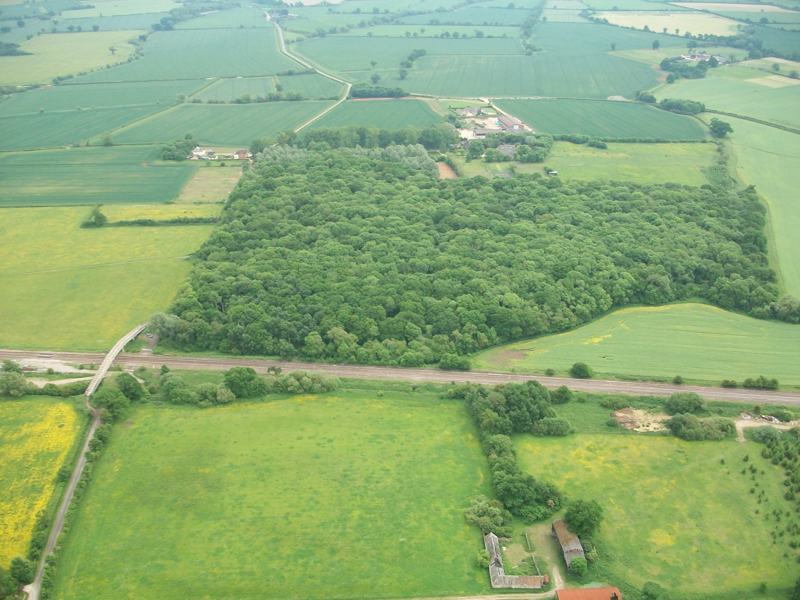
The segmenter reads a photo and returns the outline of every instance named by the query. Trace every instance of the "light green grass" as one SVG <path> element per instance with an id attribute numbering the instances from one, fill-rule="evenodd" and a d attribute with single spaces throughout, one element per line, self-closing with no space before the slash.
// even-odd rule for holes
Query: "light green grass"
<path id="1" fill-rule="evenodd" d="M 534 438 L 526 435 L 515 440 L 519 460 L 528 472 L 558 485 L 571 499 L 594 499 L 604 508 L 604 519 L 596 539 L 599 560 L 589 579 L 611 582 L 621 587 L 627 598 L 627 585 L 639 589 L 648 581 L 654 581 L 668 589 L 675 600 L 728 600 L 761 597 L 756 591 L 761 581 L 766 581 L 770 598 L 784 598 L 796 577 L 795 551 L 788 548 L 786 539 L 774 545 L 770 533 L 775 527 L 774 517 L 768 521 L 765 516 L 774 509 L 791 510 L 791 504 L 783 499 L 782 471 L 759 456 L 760 447 L 750 442 L 687 442 L 667 436 L 580 434 L 562 438 Z M 767 493 L 767 500 L 760 505 L 749 489 L 756 484 Z M 759 470 L 755 482 L 740 470 L 751 463 Z M 747 454 L 751 458 L 747 464 L 742 460 Z"/>
<path id="2" fill-rule="evenodd" d="M 800 297 L 800 212 L 800 197 L 797 192 L 796 175 L 800 170 L 800 135 L 739 119 L 724 117 L 735 129 L 730 139 L 736 161 L 736 171 L 740 179 L 747 184 L 753 184 L 769 207 L 771 245 L 785 290 L 796 297 Z"/>
<path id="3" fill-rule="evenodd" d="M 340 97 L 345 87 L 339 83 L 321 75 L 313 73 L 304 74 L 291 76 L 281 76 L 277 77 L 278 84 L 282 87 L 284 93 L 300 93 L 304 98 L 313 99 L 327 99 Z"/>
<path id="4" fill-rule="evenodd" d="M 607 101 L 609 102 L 561 99 L 557 100 L 502 100 L 497 103 L 499 107 L 524 121 L 536 131 L 557 134 L 580 134 L 607 139 L 630 139 L 702 140 L 706 137 L 703 125 L 695 119 L 664 111 L 639 103 Z"/>
<path id="5" fill-rule="evenodd" d="M 652 31 L 662 31 L 665 27 L 669 33 L 676 33 L 682 35 L 688 32 L 694 35 L 706 34 L 720 36 L 730 36 L 736 34 L 740 24 L 733 20 L 709 13 L 683 10 L 664 12 L 657 12 L 650 10 L 641 12 L 627 11 L 612 11 L 596 13 L 597 17 L 605 19 L 610 23 L 619 26 L 640 29 L 647 27 Z"/>
<path id="6" fill-rule="evenodd" d="M 762 71 L 734 65 L 715 69 L 704 79 L 689 80 L 683 79 L 673 84 L 660 87 L 655 94 L 660 98 L 686 98 L 704 102 L 708 108 L 757 118 L 779 124 L 800 128 L 800 112 L 796 108 L 800 103 L 800 82 L 778 74 L 768 74 Z"/>
<path id="7" fill-rule="evenodd" d="M 0 302 L 0 347 L 70 350 L 107 350 L 125 333 L 157 312 L 167 308 L 190 267 L 185 257 L 200 247 L 212 230 L 210 226 L 144 227 L 85 229 L 78 227 L 90 210 L 86 207 L 67 208 L 9 208 L 0 210 L 0 288 L 3 292 Z"/>
<path id="8" fill-rule="evenodd" d="M 315 128 L 339 127 L 352 125 L 385 129 L 400 129 L 408 127 L 424 127 L 441 122 L 441 117 L 434 112 L 426 102 L 419 100 L 407 100 L 382 100 L 348 101 L 341 104 L 311 125 Z"/>
<path id="9" fill-rule="evenodd" d="M 401 24 L 433 25 L 441 24 L 450 25 L 469 25 L 478 27 L 484 25 L 513 26 L 521 26 L 526 19 L 532 12 L 528 10 L 475 6 L 466 6 L 444 13 L 435 13 L 419 14 L 401 18 Z"/>
<path id="10" fill-rule="evenodd" d="M 565 374 L 574 362 L 586 362 L 598 377 L 650 378 L 671 378 L 677 375 L 700 382 L 718 383 L 724 379 L 741 380 L 761 374 L 778 378 L 783 386 L 800 387 L 800 326 L 754 319 L 705 305 L 689 303 L 654 307 L 642 307 L 622 309 L 569 332 L 514 343 L 484 351 L 473 357 L 473 367 L 479 370 L 526 372 L 541 373 L 550 368 Z"/>
<path id="11" fill-rule="evenodd" d="M 627 180 L 639 183 L 678 183 L 690 185 L 702 185 L 708 182 L 704 171 L 713 165 L 716 154 L 716 146 L 712 144 L 690 143 L 641 144 L 609 143 L 605 150 L 558 141 L 546 160 L 547 166 L 557 170 L 560 178 L 570 180 Z"/>
<path id="12" fill-rule="evenodd" d="M 274 137 L 279 132 L 291 130 L 321 111 L 332 102 L 321 101 L 301 101 L 297 102 L 278 102 L 236 105 L 219 105 L 185 104 L 149 119 L 143 120 L 114 134 L 114 141 L 121 143 L 142 143 L 169 142 L 191 133 L 199 142 L 210 144 L 248 145 L 255 139 Z"/>
<path id="13" fill-rule="evenodd" d="M 51 398 L 30 396 L 14 400 L 6 399 L 0 400 L 0 453 L 4 459 L 0 463 L 0 532 L 0 567 L 7 568 L 13 557 L 26 557 L 37 515 L 47 509 L 56 490 L 55 479 L 58 471 L 65 462 L 81 428 L 81 423 L 76 410 L 70 402 Z"/>
<path id="14" fill-rule="evenodd" d="M 469 38 L 476 37 L 476 31 L 483 32 L 483 37 L 516 38 L 520 37 L 520 28 L 515 26 L 490 26 L 436 25 L 401 25 L 378 25 L 366 28 L 354 28 L 347 32 L 346 36 L 403 37 L 422 38 L 437 37 L 445 33 L 452 35 L 457 32 L 461 36 L 465 36 Z"/>
<path id="15" fill-rule="evenodd" d="M 160 148 L 149 146 L 124 147 L 123 146 L 81 148 L 0 154 L 0 207 L 11 206 L 136 203 L 153 202 L 161 203 L 174 200 L 197 167 L 195 162 L 159 162 Z"/>
<path id="16" fill-rule="evenodd" d="M 23 43 L 20 48 L 31 54 L 20 56 L 0 56 L 0 85 L 15 85 L 39 83 L 48 83 L 55 77 L 75 74 L 123 62 L 133 54 L 134 46 L 128 42 L 140 33 L 139 31 L 115 31 L 111 32 L 90 32 L 63 34 L 43 34 Z M 111 52 L 110 47 L 116 48 L 115 54 Z"/>
<path id="17" fill-rule="evenodd" d="M 488 591 L 487 574 L 474 563 L 480 544 L 479 532 L 465 523 L 462 511 L 473 495 L 488 492 L 484 462 L 476 434 L 461 404 L 438 399 L 436 394 L 385 392 L 382 399 L 373 392 L 342 391 L 321 397 L 309 396 L 211 409 L 141 408 L 116 430 L 64 544 L 53 597 L 60 600 L 83 598 L 89 588 L 93 599 L 221 597 L 295 599 L 383 598 L 473 594 Z"/>
<path id="18" fill-rule="evenodd" d="M 251 98 L 264 97 L 277 91 L 277 85 L 281 85 L 282 93 L 299 93 L 304 99 L 326 99 L 339 97 L 343 90 L 342 85 L 321 75 L 310 73 L 292 76 L 274 76 L 250 78 L 242 78 L 222 79 L 205 88 L 193 97 L 205 101 L 231 102 L 248 94 Z"/>
<path id="19" fill-rule="evenodd" d="M 180 22 L 176 25 L 176 29 L 232 28 L 272 27 L 265 17 L 264 10 L 254 6 L 239 7 L 223 10 L 218 10 L 196 18 Z"/>
<path id="20" fill-rule="evenodd" d="M 74 17 L 80 18 L 85 17 L 101 17 L 127 15 L 145 13 L 169 12 L 170 10 L 181 7 L 178 3 L 173 0 L 92 0 L 91 7 L 83 8 L 79 10 L 68 10 L 63 12 L 61 16 L 67 19 Z"/>

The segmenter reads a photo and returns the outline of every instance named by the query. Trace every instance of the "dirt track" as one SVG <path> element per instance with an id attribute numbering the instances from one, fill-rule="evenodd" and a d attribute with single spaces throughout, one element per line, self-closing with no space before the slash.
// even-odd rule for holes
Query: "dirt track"
<path id="1" fill-rule="evenodd" d="M 436 369 L 385 367 L 280 361 L 252 358 L 179 356 L 162 355 L 121 354 L 116 362 L 122 366 L 134 368 L 139 366 L 158 367 L 164 364 L 176 369 L 207 370 L 224 370 L 236 366 L 248 366 L 264 374 L 269 367 L 277 366 L 285 371 L 304 370 L 345 378 L 444 383 L 478 383 L 490 385 L 531 380 L 536 380 L 549 387 L 553 388 L 565 385 L 574 390 L 598 393 L 659 396 L 664 397 L 680 391 L 698 393 L 706 399 L 753 404 L 773 404 L 800 405 L 800 393 L 796 392 L 720 388 L 650 382 L 641 382 L 550 377 L 542 375 L 525 375 L 501 373 L 444 371 Z M 72 364 L 86 363 L 99 364 L 105 355 L 98 353 L 88 353 L 0 350 L 0 359 L 24 360 L 39 359 L 58 360 Z"/>

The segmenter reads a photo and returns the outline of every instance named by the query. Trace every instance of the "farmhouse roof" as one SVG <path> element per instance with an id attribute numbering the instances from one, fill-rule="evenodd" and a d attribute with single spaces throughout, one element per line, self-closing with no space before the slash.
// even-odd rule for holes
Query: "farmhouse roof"
<path id="1" fill-rule="evenodd" d="M 515 118 L 508 115 L 499 115 L 497 119 L 500 125 L 505 128 L 518 128 L 522 126 L 522 122 L 518 119 Z"/>
<path id="2" fill-rule="evenodd" d="M 601 588 L 579 588 L 556 590 L 556 596 L 557 600 L 622 600 L 622 596 L 620 590 L 615 587 L 603 587 Z"/>
<path id="3" fill-rule="evenodd" d="M 479 107 L 466 107 L 455 111 L 461 116 L 470 117 L 474 117 L 479 115 L 482 113 L 482 109 Z"/>
<path id="4" fill-rule="evenodd" d="M 580 557 L 584 557 L 584 553 L 579 537 L 569 530 L 566 524 L 563 520 L 558 520 L 553 522 L 552 529 L 561 547 L 565 562 L 569 566 L 574 559 Z"/>

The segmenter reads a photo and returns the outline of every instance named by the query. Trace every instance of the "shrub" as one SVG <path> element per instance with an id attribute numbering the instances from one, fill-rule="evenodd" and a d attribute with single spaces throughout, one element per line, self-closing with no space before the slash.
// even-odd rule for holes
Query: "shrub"
<path id="1" fill-rule="evenodd" d="M 498 500 L 490 500 L 483 496 L 478 496 L 472 500 L 472 503 L 469 508 L 465 510 L 464 515 L 467 522 L 478 527 L 484 534 L 492 532 L 499 536 L 508 536 L 511 532 L 509 527 L 512 520 L 512 516 Z"/>
<path id="2" fill-rule="evenodd" d="M 680 392 L 672 395 L 667 399 L 664 406 L 667 413 L 672 415 L 689 413 L 693 414 L 703 411 L 705 406 L 704 402 L 700 396 L 694 393 L 688 392 Z"/>
<path id="3" fill-rule="evenodd" d="M 442 355 L 439 364 L 439 368 L 446 370 L 455 370 L 468 371 L 471 369 L 471 365 L 470 361 L 467 357 L 458 355 L 453 353 Z"/>
<path id="4" fill-rule="evenodd" d="M 1 372 L 14 373 L 22 373 L 22 369 L 20 365 L 16 362 L 12 360 L 4 360 L 0 369 Z"/>
<path id="5" fill-rule="evenodd" d="M 145 394 L 145 391 L 140 382 L 133 376 L 128 373 L 122 373 L 116 377 L 116 383 L 121 392 L 132 402 L 136 402 L 142 400 Z"/>
<path id="6" fill-rule="evenodd" d="M 532 432 L 534 435 L 545 436 L 565 436 L 571 434 L 571 425 L 567 420 L 560 418 L 548 417 L 540 420 L 533 425 Z"/>
<path id="7" fill-rule="evenodd" d="M 582 557 L 575 557 L 571 562 L 569 566 L 569 571 L 575 575 L 579 577 L 585 576 L 588 571 L 588 564 L 586 559 Z"/>
<path id="8" fill-rule="evenodd" d="M 233 367 L 226 372 L 224 376 L 224 382 L 228 389 L 238 398 L 250 398 L 262 395 L 266 393 L 267 387 L 263 379 L 258 376 L 254 369 L 247 367 Z"/>
<path id="9" fill-rule="evenodd" d="M 592 500 L 588 501 L 580 500 L 576 500 L 569 505 L 565 514 L 565 521 L 571 530 L 580 537 L 590 538 L 595 532 L 601 523 L 603 516 L 603 509 L 596 501 Z"/>
<path id="10" fill-rule="evenodd" d="M 11 372 L 3 372 L 0 376 L 0 397 L 20 397 L 26 394 L 30 388 L 27 380 L 21 373 Z"/>
<path id="11" fill-rule="evenodd" d="M 675 436 L 688 441 L 719 440 L 731 437 L 735 434 L 735 427 L 733 422 L 729 419 L 718 417 L 703 419 L 702 420 L 692 414 L 678 414 L 667 421 L 666 426 Z"/>
<path id="12" fill-rule="evenodd" d="M 552 390 L 550 394 L 551 398 L 551 402 L 558 405 L 567 403 L 571 401 L 573 397 L 572 391 L 566 386 L 561 386 L 553 392 Z"/>
<path id="13" fill-rule="evenodd" d="M 118 420 L 130 405 L 130 401 L 120 390 L 104 386 L 100 390 L 93 395 L 91 400 L 93 405 L 100 409 L 113 421 Z"/>
<path id="14" fill-rule="evenodd" d="M 743 387 L 751 389 L 777 390 L 779 386 L 778 380 L 774 378 L 770 379 L 762 375 L 754 379 L 750 378 L 745 379 L 743 383 Z"/>
<path id="15" fill-rule="evenodd" d="M 788 410 L 784 408 L 780 407 L 775 408 L 770 410 L 765 414 L 776 418 L 782 422 L 790 422 L 793 418 L 793 414 Z"/>
<path id="16" fill-rule="evenodd" d="M 592 372 L 590 368 L 586 363 L 581 362 L 577 362 L 572 365 L 569 372 L 572 377 L 577 378 L 581 378 L 583 379 L 592 377 Z"/>
<path id="17" fill-rule="evenodd" d="M 658 584 L 654 582 L 645 582 L 642 592 L 643 600 L 669 600 L 668 595 L 666 590 Z"/>
<path id="18" fill-rule="evenodd" d="M 677 375 L 672 379 L 672 383 L 676 385 L 682 385 L 684 382 L 683 376 Z"/>
<path id="19" fill-rule="evenodd" d="M 726 388 L 736 388 L 738 387 L 738 383 L 734 380 L 733 380 L 726 379 L 721 382 L 721 387 Z"/>
<path id="20" fill-rule="evenodd" d="M 20 585 L 25 585 L 33 581 L 35 571 L 35 567 L 32 562 L 20 557 L 16 557 L 11 561 L 10 568 L 10 576 Z"/>

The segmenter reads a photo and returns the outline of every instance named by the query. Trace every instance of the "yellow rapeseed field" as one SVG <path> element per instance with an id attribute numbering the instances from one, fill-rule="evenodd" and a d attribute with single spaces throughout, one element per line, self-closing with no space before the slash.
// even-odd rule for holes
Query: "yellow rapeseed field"
<path id="1" fill-rule="evenodd" d="M 66 458 L 80 429 L 80 423 L 75 408 L 67 402 L 45 398 L 28 398 L 0 402 L 0 491 L 0 566 L 6 567 L 14 557 L 26 555 L 37 515 L 45 508 L 53 495 L 56 475 Z"/>

